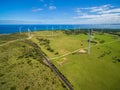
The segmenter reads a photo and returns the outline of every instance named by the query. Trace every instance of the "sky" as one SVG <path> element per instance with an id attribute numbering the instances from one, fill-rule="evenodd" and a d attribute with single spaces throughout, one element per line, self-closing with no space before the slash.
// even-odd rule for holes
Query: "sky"
<path id="1" fill-rule="evenodd" d="M 0 3 L 0 24 L 120 24 L 120 0 L 1 0 Z"/>

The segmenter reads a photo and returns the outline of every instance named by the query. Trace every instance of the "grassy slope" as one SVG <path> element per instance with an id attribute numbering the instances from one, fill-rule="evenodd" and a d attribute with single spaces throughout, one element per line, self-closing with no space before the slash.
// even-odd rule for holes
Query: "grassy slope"
<path id="1" fill-rule="evenodd" d="M 52 72 L 50 68 L 43 64 L 38 61 L 42 61 L 42 58 L 38 56 L 34 49 L 34 47 L 30 45 L 25 42 L 21 41 L 17 41 L 0 47 L 0 90 L 64 90 L 63 85 L 62 87 L 61 83 L 56 75 Z"/>
<path id="2" fill-rule="evenodd" d="M 45 35 L 52 35 L 48 33 L 50 33 L 50 31 L 40 31 L 42 32 L 38 32 L 34 34 L 34 36 L 38 36 L 38 37 L 50 40 L 50 44 L 51 48 L 55 51 L 53 52 L 52 53 L 47 50 L 46 49 L 44 46 L 44 45 L 39 46 L 41 47 L 41 48 L 48 56 L 50 58 L 62 55 L 75 50 L 81 48 L 85 48 L 87 45 L 87 39 L 88 35 L 80 34 L 82 35 L 69 35 L 69 36 L 64 34 L 60 31 L 54 31 L 54 35 L 53 33 L 54 36 L 49 36 L 49 37 Z M 39 42 L 41 41 L 35 40 L 37 39 L 33 37 L 33 41 L 38 42 L 36 43 L 40 44 Z M 55 52 L 59 52 L 59 54 L 57 55 L 55 55 Z M 81 37 L 82 39 L 82 40 L 80 39 Z M 83 46 L 80 45 L 83 44 Z"/>
<path id="3" fill-rule="evenodd" d="M 19 33 L 14 33 L 16 34 L 10 34 L 2 35 L 1 33 L 0 38 L 0 44 L 6 43 L 7 42 L 13 40 L 24 38 L 28 38 L 27 37 L 25 33 L 20 35 Z"/>
<path id="4" fill-rule="evenodd" d="M 65 57 L 55 60 L 52 61 L 60 70 L 70 81 L 73 85 L 75 89 L 76 90 L 119 90 L 120 88 L 119 84 L 120 82 L 120 63 L 114 60 L 114 57 L 119 57 L 120 59 L 120 54 L 119 56 L 120 51 L 119 44 L 120 46 L 120 41 L 118 41 L 114 42 L 116 40 L 120 39 L 120 37 L 108 34 L 101 35 L 95 32 L 93 40 L 97 40 L 95 39 L 96 37 L 98 42 L 102 40 L 106 41 L 103 43 L 97 43 L 103 45 L 94 46 L 93 44 L 91 49 L 91 53 L 90 55 L 84 54 L 79 54 L 69 55 Z M 49 39 L 50 41 L 50 45 L 54 50 L 59 52 L 60 56 L 61 55 L 67 52 L 75 50 L 79 48 L 84 48 L 80 46 L 81 43 L 85 43 L 84 47 L 88 46 L 86 40 L 88 36 L 83 34 L 77 35 L 71 35 L 67 36 L 63 34 L 60 32 L 57 32 L 58 36 L 56 37 L 46 38 Z M 44 52 L 50 57 L 54 57 L 55 56 L 53 52 L 52 53 L 45 50 L 43 46 L 40 47 L 42 47 Z M 42 34 L 46 33 L 47 32 L 42 32 Z M 62 62 L 62 65 L 58 64 Z M 109 43 L 109 42 L 113 42 L 113 43 Z M 58 33 L 59 33 L 61 34 L 59 35 Z M 45 38 L 47 37 L 43 37 Z M 105 43 L 107 44 L 104 44 Z M 102 55 L 104 56 L 101 56 Z"/>

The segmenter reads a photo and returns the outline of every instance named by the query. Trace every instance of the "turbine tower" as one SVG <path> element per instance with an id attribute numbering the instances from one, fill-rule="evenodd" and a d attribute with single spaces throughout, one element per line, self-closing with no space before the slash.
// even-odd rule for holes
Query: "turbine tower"
<path id="1" fill-rule="evenodd" d="M 34 27 L 34 33 L 36 31 L 36 27 Z"/>
<path id="2" fill-rule="evenodd" d="M 89 34 L 88 47 L 88 54 L 90 54 L 90 45 L 92 38 L 92 31 L 93 30 L 89 29 Z"/>
<path id="3" fill-rule="evenodd" d="M 30 39 L 30 29 L 28 27 L 28 36 Z"/>
<path id="4" fill-rule="evenodd" d="M 19 38 L 21 41 L 21 32 L 22 34 L 21 29 L 23 27 L 19 27 L 19 34 L 20 34 Z"/>
<path id="5" fill-rule="evenodd" d="M 21 35 L 21 28 L 23 27 L 19 27 L 19 32 Z"/>
<path id="6" fill-rule="evenodd" d="M 51 34 L 53 37 L 53 32 L 54 28 L 52 25 L 52 30 Z"/>

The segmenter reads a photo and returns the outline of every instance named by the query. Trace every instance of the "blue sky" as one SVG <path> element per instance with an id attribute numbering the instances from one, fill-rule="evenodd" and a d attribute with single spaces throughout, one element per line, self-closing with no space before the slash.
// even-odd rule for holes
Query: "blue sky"
<path id="1" fill-rule="evenodd" d="M 120 0 L 1 0 L 0 3 L 0 24 L 107 24 L 116 23 L 120 23 Z"/>

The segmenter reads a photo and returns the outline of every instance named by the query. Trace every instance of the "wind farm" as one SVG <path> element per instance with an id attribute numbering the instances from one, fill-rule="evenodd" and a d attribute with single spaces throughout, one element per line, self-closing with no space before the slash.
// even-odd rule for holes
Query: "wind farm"
<path id="1" fill-rule="evenodd" d="M 86 0 L 32 0 L 1 0 L 0 3 L 0 90 L 120 90 L 120 28 L 120 7 L 119 0 L 92 0 L 94 1 Z"/>
<path id="2" fill-rule="evenodd" d="M 17 80 L 21 81 L 21 79 L 22 79 L 26 80 L 25 75 L 26 72 L 26 76 L 29 72 L 30 73 L 32 74 L 28 77 L 31 78 L 36 78 L 36 76 L 33 77 L 34 74 L 38 73 L 37 69 L 39 69 L 39 65 L 43 64 L 42 68 L 46 68 L 45 71 L 43 72 L 54 74 L 57 81 L 55 84 L 49 87 L 49 85 L 45 87 L 51 89 L 55 89 L 56 85 L 60 85 L 58 89 L 59 90 L 69 89 L 70 90 L 80 90 L 78 89 L 91 90 L 95 89 L 99 90 L 102 89 L 104 90 L 109 89 L 112 87 L 114 89 L 118 89 L 120 88 L 118 84 L 114 85 L 113 86 L 113 82 L 119 82 L 119 66 L 120 62 L 119 50 L 120 49 L 115 47 L 119 47 L 120 39 L 119 34 L 119 30 L 112 30 L 111 32 L 103 30 L 92 29 L 88 29 L 84 30 L 78 28 L 78 29 L 69 30 L 65 28 L 65 30 L 55 30 L 52 26 L 51 30 L 39 31 L 30 30 L 30 28 L 28 28 L 27 32 L 22 32 L 22 28 L 20 29 L 19 27 L 19 33 L 5 35 L 1 35 L 1 42 L 0 49 L 1 53 L 3 50 L 4 52 L 0 54 L 2 56 L 1 59 L 1 70 L 2 70 L 2 66 L 3 67 L 7 69 L 7 67 L 4 67 L 9 60 L 13 60 L 8 65 L 10 70 L 15 70 L 15 71 L 0 71 L 1 75 L 0 73 L 1 85 L 2 85 L 1 89 L 16 88 L 22 89 L 25 88 L 30 88 L 28 89 L 35 88 L 33 89 L 40 88 L 38 89 L 45 88 L 36 84 L 37 83 L 30 84 L 29 80 L 25 83 L 23 83 L 25 87 L 19 87 L 20 84 L 16 85 L 15 82 Z M 14 69 L 21 65 L 23 72 L 23 78 L 19 78 L 18 74 L 19 73 Z M 7 77 L 5 73 L 9 72 L 8 73 L 8 74 L 10 73 L 17 75 L 13 81 L 9 81 L 9 77 Z M 25 70 L 29 68 L 29 70 L 31 66 L 31 70 L 32 70 L 33 66 L 36 72 L 33 71 L 23 71 Z M 51 68 L 53 72 L 47 71 L 46 70 L 49 66 Z M 9 86 L 5 88 L 7 84 L 7 83 L 11 83 L 10 88 Z M 6 59 L 3 54 L 6 53 L 8 52 Z M 17 66 L 13 66 L 13 69 L 11 68 L 12 64 Z M 16 51 L 12 50 L 13 46 L 14 47 Z M 37 82 L 41 85 L 42 83 L 38 81 L 35 82 Z M 9 47 L 9 49 L 4 50 L 4 48 L 6 48 Z M 17 49 L 22 50 L 22 51 L 18 52 Z M 10 54 L 8 51 L 11 51 L 11 56 Z M 1 78 L 6 78 L 6 80 L 5 80 Z M 49 75 L 45 77 L 48 78 Z M 17 71 L 19 71 L 18 67 Z M 51 80 L 49 80 L 50 84 Z M 110 84 L 110 80 L 112 81 Z M 86 81 L 88 82 L 90 83 L 86 83 Z M 36 53 L 41 52 L 38 54 Z M 18 38 L 21 37 L 21 39 Z M 37 50 L 40 49 L 40 51 Z M 19 75 L 21 75 L 20 72 Z M 96 85 L 93 84 L 96 83 Z M 34 32 L 29 32 L 32 31 Z M 18 64 L 21 63 L 23 64 Z M 113 77 L 115 78 L 110 78 Z"/>

